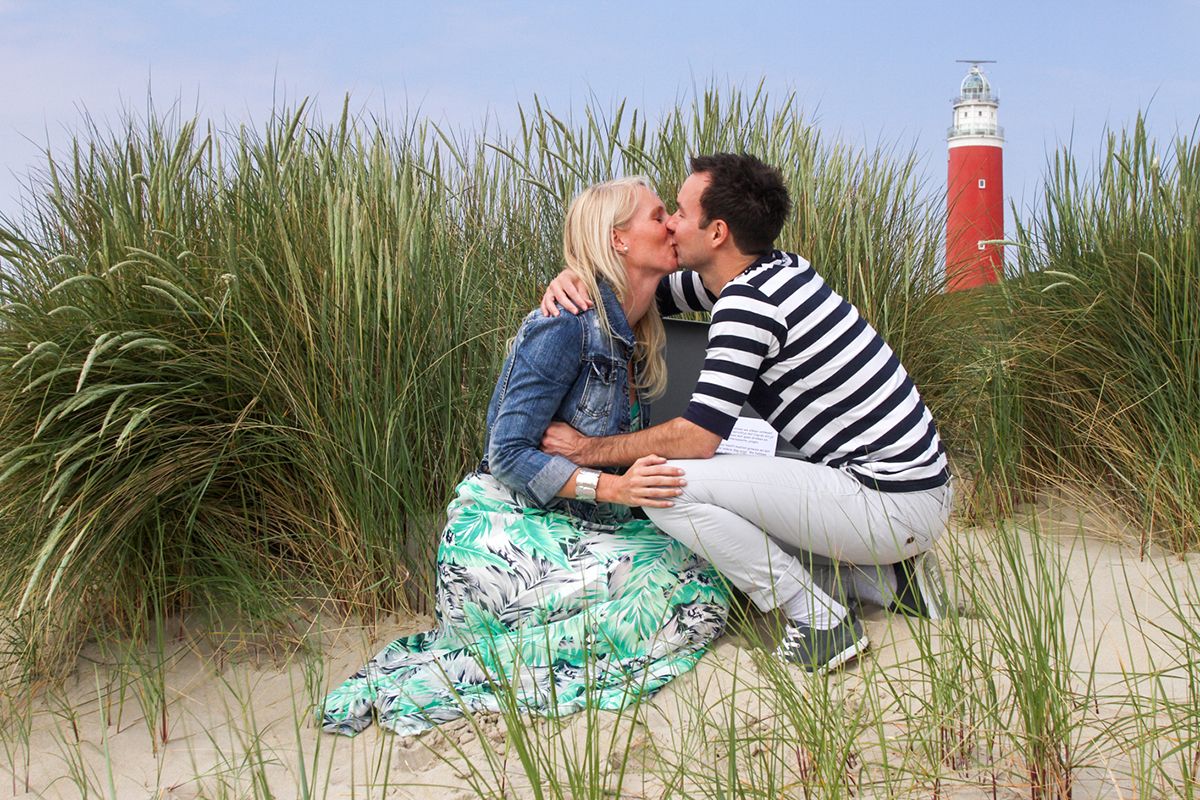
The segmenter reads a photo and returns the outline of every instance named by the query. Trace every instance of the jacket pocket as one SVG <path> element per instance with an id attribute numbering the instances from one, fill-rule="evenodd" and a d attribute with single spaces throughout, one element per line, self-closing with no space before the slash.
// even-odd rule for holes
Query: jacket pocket
<path id="1" fill-rule="evenodd" d="M 578 413 L 589 417 L 606 419 L 612 415 L 616 395 L 622 388 L 624 372 L 623 365 L 611 359 L 601 356 L 593 356 L 585 361 L 586 379 L 577 409 Z"/>

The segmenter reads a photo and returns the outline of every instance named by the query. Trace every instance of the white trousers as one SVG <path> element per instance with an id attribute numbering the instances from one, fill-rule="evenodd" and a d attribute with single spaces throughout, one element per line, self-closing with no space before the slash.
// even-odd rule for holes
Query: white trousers
<path id="1" fill-rule="evenodd" d="M 790 618 L 819 627 L 833 626 L 846 614 L 846 608 L 812 581 L 811 563 L 846 562 L 862 567 L 893 564 L 930 549 L 946 527 L 950 509 L 951 487 L 900 493 L 871 490 L 843 470 L 789 458 L 721 454 L 708 459 L 670 461 L 685 471 L 686 486 L 671 508 L 645 508 L 646 515 L 662 530 L 708 560 L 763 611 L 782 606 Z"/>

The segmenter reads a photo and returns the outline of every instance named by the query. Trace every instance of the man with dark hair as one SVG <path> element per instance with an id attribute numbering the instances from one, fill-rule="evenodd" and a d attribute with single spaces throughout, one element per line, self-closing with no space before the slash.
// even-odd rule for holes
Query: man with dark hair
<path id="1" fill-rule="evenodd" d="M 718 154 L 694 158 L 669 226 L 683 270 L 664 278 L 657 295 L 661 313 L 712 310 L 704 367 L 684 415 L 645 430 L 617 436 L 587 439 L 563 423 L 553 423 L 543 439 L 543 449 L 589 466 L 625 465 L 650 452 L 673 459 L 686 473 L 672 507 L 645 511 L 664 532 L 699 552 L 764 611 L 779 607 L 789 620 L 776 655 L 812 670 L 830 670 L 857 657 L 869 644 L 862 626 L 847 606 L 846 593 L 907 613 L 938 616 L 941 598 L 932 546 L 947 522 L 951 495 L 946 457 L 929 412 L 894 353 L 854 307 L 830 289 L 804 258 L 772 248 L 790 210 L 790 200 L 780 172 L 749 155 Z M 746 401 L 800 452 L 800 458 L 715 454 L 718 444 L 729 435 Z M 548 292 L 542 308 L 555 314 L 554 299 L 573 312 L 586 298 L 559 278 Z M 839 565 L 838 579 L 823 588 L 813 578 L 813 555 Z"/>
<path id="2" fill-rule="evenodd" d="M 713 155 L 697 156 L 691 159 L 692 174 L 707 175 L 708 182 L 700 197 L 700 206 L 703 217 L 698 227 L 707 228 L 712 219 L 724 220 L 729 227 L 736 246 L 741 253 L 762 254 L 770 251 L 791 209 L 790 197 L 778 169 L 765 164 L 754 157 L 722 153 Z"/>

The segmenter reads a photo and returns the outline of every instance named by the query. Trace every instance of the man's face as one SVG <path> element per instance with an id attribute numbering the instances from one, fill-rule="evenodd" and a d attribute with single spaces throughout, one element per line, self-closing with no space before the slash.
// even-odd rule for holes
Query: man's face
<path id="1" fill-rule="evenodd" d="M 702 268 L 707 265 L 711 257 L 711 249 L 708 245 L 709 231 L 698 226 L 705 221 L 699 198 L 710 183 L 710 176 L 704 173 L 694 173 L 685 180 L 677 195 L 677 211 L 667 220 L 667 226 L 674 239 L 680 266 L 693 269 Z"/>

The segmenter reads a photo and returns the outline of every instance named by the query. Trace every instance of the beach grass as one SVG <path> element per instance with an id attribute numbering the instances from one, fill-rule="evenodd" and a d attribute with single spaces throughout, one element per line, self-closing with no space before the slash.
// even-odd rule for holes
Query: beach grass
<path id="1" fill-rule="evenodd" d="M 0 537 L 8 555 L 0 571 L 0 601 L 13 618 L 13 649 L 29 673 L 53 674 L 88 637 L 139 631 L 151 611 L 211 613 L 246 626 L 287 622 L 294 601 L 333 602 L 357 614 L 425 607 L 432 584 L 431 560 L 443 506 L 457 480 L 479 459 L 485 406 L 508 338 L 560 261 L 560 225 L 565 204 L 583 186 L 616 173 L 644 170 L 670 199 L 693 151 L 749 143 L 804 189 L 786 235 L 831 264 L 825 276 L 868 312 L 901 353 L 920 364 L 937 364 L 931 341 L 939 298 L 935 256 L 939 215 L 922 200 L 912 153 L 862 152 L 824 142 L 787 99 L 777 104 L 761 93 L 706 91 L 651 126 L 638 113 L 587 108 L 578 122 L 535 104 L 512 137 L 452 136 L 423 121 L 394 125 L 344 114 L 327 125 L 304 106 L 275 112 L 261 130 L 226 130 L 153 107 L 112 131 L 87 120 L 67 153 L 50 157 L 22 220 L 0 223 L 3 308 L 0 320 Z"/>
<path id="2" fill-rule="evenodd" d="M 1111 502 L 1138 525 L 1142 549 L 1158 544 L 1179 551 L 1195 549 L 1200 537 L 1200 140 L 1183 133 L 1165 146 L 1150 139 L 1141 114 L 1128 130 L 1109 132 L 1106 148 L 1091 165 L 1066 149 L 1053 154 L 1038 209 L 1029 217 L 1017 217 L 1017 273 L 992 293 L 997 318 L 986 370 L 988 404 L 979 440 L 980 476 L 999 490 L 1001 511 L 1040 486 L 1070 487 L 1081 501 Z"/>
<path id="3" fill-rule="evenodd" d="M 126 797 L 134 785 L 175 797 L 378 797 L 450 792 L 479 797 L 1197 797 L 1200 766 L 1199 585 L 1190 564 L 1200 535 L 1200 146 L 1183 134 L 1165 148 L 1147 138 L 1142 120 L 1112 136 L 1090 172 L 1068 150 L 1053 155 L 1039 208 L 1019 217 L 1013 274 L 996 288 L 945 295 L 939 269 L 943 205 L 910 150 L 855 148 L 823 136 L 789 97 L 771 99 L 759 89 L 704 89 L 654 120 L 625 104 L 558 115 L 535 100 L 513 131 L 451 133 L 421 119 L 394 123 L 343 113 L 327 123 L 305 105 L 275 110 L 260 128 L 227 129 L 152 106 L 111 130 L 85 119 L 70 149 L 49 155 L 18 220 L 0 220 L 0 587 L 1 786 L 16 795 Z M 670 206 L 693 152 L 749 150 L 782 167 L 797 204 L 780 241 L 803 255 L 878 328 L 905 363 L 935 416 L 965 489 L 958 531 L 942 548 L 959 610 L 943 621 L 870 617 L 874 652 L 849 671 L 815 678 L 771 661 L 772 623 L 747 616 L 730 642 L 644 707 L 530 721 L 516 704 L 409 741 L 369 732 L 350 743 L 322 735 L 312 720 L 324 692 L 373 653 L 391 621 L 428 609 L 443 505 L 480 454 L 485 408 L 508 338 L 558 267 L 564 205 L 585 185 L 614 175 L 646 173 Z M 1052 531 L 1030 512 L 1049 495 L 1120 516 L 1137 534 L 1128 550 L 1076 525 Z M 354 619 L 362 640 L 336 648 L 326 634 Z"/>

